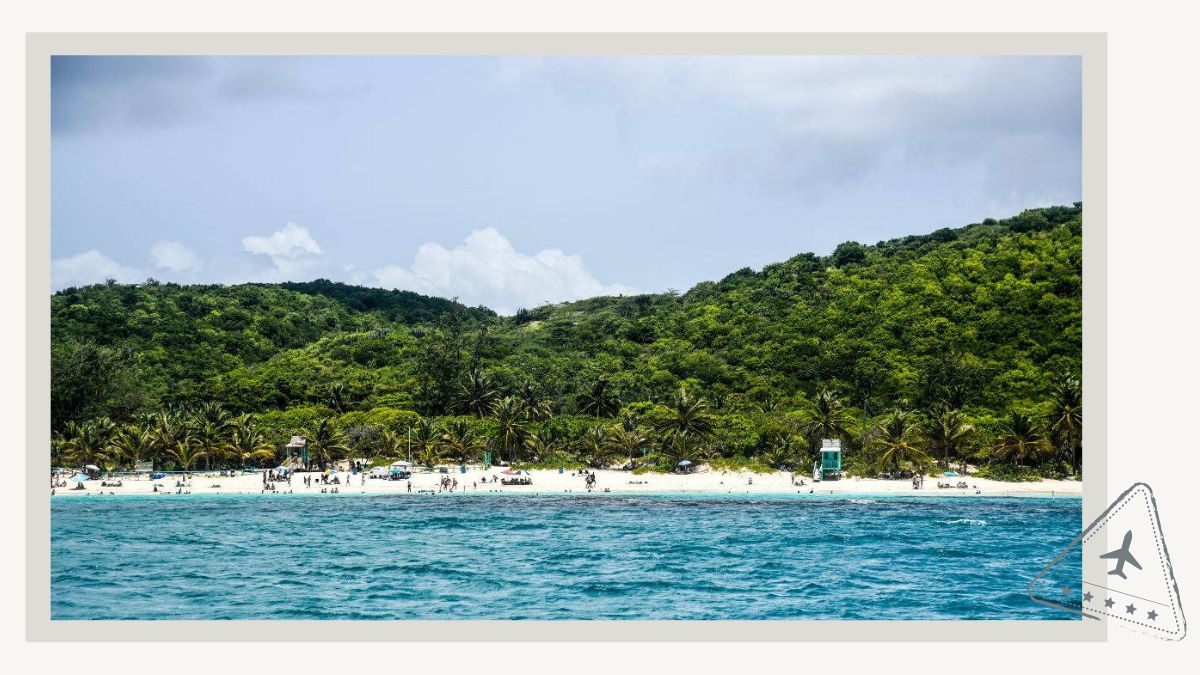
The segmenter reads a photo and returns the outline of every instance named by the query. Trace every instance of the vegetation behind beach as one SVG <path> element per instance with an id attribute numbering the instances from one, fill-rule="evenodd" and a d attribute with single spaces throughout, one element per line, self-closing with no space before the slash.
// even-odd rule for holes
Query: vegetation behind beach
<path id="1" fill-rule="evenodd" d="M 668 470 L 685 460 L 712 465 L 809 469 L 823 438 L 841 438 L 848 472 L 860 475 L 972 464 L 986 477 L 1015 479 L 1081 474 L 1082 205 L 1028 210 L 1014 217 L 867 245 L 844 242 L 828 256 L 803 253 L 756 271 L 747 268 L 681 292 L 597 298 L 518 310 L 512 318 L 444 299 L 317 280 L 305 283 L 183 286 L 149 280 L 136 286 L 111 283 L 62 290 L 52 296 L 52 461 L 57 465 L 95 464 L 114 469 L 147 459 L 164 469 L 274 464 L 291 434 L 305 434 L 318 465 L 346 456 L 391 459 L 412 454 L 426 464 L 492 457 L 537 465 L 637 466 Z M 691 242 L 683 241 L 666 255 L 686 255 Z"/>

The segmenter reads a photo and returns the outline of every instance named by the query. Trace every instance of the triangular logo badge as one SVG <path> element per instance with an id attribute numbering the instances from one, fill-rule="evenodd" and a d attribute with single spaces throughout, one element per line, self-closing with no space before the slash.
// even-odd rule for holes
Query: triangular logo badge
<path id="1" fill-rule="evenodd" d="M 1165 543 L 1153 494 L 1148 485 L 1137 483 L 1125 492 L 1088 527 L 1048 566 L 1033 579 L 1028 589 L 1029 597 L 1037 602 L 1095 619 L 1110 621 L 1132 630 L 1168 640 L 1179 640 L 1186 634 L 1186 624 L 1175 579 Z M 1079 576 L 1078 559 L 1082 555 L 1084 562 L 1082 580 Z"/>

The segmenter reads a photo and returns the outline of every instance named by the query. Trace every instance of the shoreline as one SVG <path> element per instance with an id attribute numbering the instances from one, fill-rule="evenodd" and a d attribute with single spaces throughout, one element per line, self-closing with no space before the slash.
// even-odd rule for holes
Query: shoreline
<path id="1" fill-rule="evenodd" d="M 371 495 L 452 496 L 500 494 L 553 495 L 759 495 L 977 497 L 1065 497 L 1082 495 L 1082 481 L 1052 480 L 1013 483 L 967 477 L 944 480 L 965 481 L 968 488 L 936 488 L 938 477 L 927 477 L 924 489 L 914 490 L 910 479 L 888 480 L 852 478 L 814 483 L 806 478 L 804 486 L 792 485 L 792 474 L 785 472 L 758 474 L 747 471 L 700 471 L 686 475 L 651 473 L 636 475 L 624 471 L 595 470 L 596 486 L 590 491 L 585 485 L 584 474 L 553 470 L 529 470 L 533 485 L 503 485 L 492 478 L 504 478 L 496 466 L 490 470 L 470 469 L 465 473 L 415 473 L 407 480 L 362 479 L 361 474 L 337 473 L 338 484 L 320 484 L 321 472 L 294 473 L 291 482 L 277 481 L 274 490 L 264 491 L 262 473 L 222 476 L 217 473 L 189 473 L 187 482 L 179 488 L 176 475 L 153 481 L 146 478 L 121 478 L 122 487 L 101 486 L 107 479 L 85 481 L 86 489 L 54 488 L 52 496 L 224 494 L 257 495 Z M 442 478 L 459 481 L 454 490 L 439 489 Z M 310 488 L 304 485 L 305 476 L 313 479 Z"/>

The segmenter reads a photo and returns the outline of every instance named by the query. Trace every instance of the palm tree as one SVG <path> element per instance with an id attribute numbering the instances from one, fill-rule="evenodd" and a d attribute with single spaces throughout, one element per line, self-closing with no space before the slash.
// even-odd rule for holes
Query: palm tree
<path id="1" fill-rule="evenodd" d="M 481 419 L 491 413 L 495 407 L 499 395 L 496 391 L 490 378 L 479 369 L 472 369 L 465 384 L 460 387 L 458 398 L 454 406 L 461 412 L 475 415 Z"/>
<path id="2" fill-rule="evenodd" d="M 187 424 L 187 416 L 178 410 L 164 410 L 153 416 L 153 426 L 154 444 L 151 452 L 155 463 L 156 468 L 171 448 L 188 435 Z"/>
<path id="3" fill-rule="evenodd" d="M 340 414 L 344 414 L 347 403 L 347 394 L 344 384 L 337 383 L 330 386 L 328 400 L 331 407 Z"/>
<path id="4" fill-rule="evenodd" d="M 232 425 L 232 439 L 229 447 L 244 467 L 248 462 L 255 462 L 265 460 L 274 460 L 276 456 L 276 449 L 275 445 L 267 441 L 264 435 L 258 430 L 252 415 L 244 414 L 234 419 Z"/>
<path id="5" fill-rule="evenodd" d="M 422 463 L 432 467 L 427 460 L 434 457 L 440 461 L 440 450 L 444 448 L 451 457 L 457 462 L 464 463 L 470 460 L 476 452 L 484 447 L 483 443 L 479 440 L 474 429 L 464 420 L 458 419 L 450 422 L 445 428 L 440 444 L 433 444 L 422 452 Z"/>
<path id="6" fill-rule="evenodd" d="M 62 457 L 65 463 L 80 466 L 91 464 L 102 466 L 112 465 L 115 454 L 112 444 L 115 428 L 112 422 L 105 417 L 79 425 L 75 425 L 73 429 L 66 428 L 62 444 Z"/>
<path id="7" fill-rule="evenodd" d="M 120 464 L 132 467 L 139 461 L 148 456 L 153 452 L 155 445 L 155 436 L 152 428 L 148 428 L 135 424 L 127 424 L 120 428 L 112 440 L 111 447 L 115 450 L 114 457 Z"/>
<path id="8" fill-rule="evenodd" d="M 763 459 L 768 466 L 779 468 L 787 466 L 796 466 L 800 464 L 805 450 L 805 443 L 794 435 L 789 433 L 779 433 L 772 438 L 767 451 Z"/>
<path id="9" fill-rule="evenodd" d="M 205 470 L 211 469 L 214 460 L 218 461 L 222 459 L 230 448 L 230 437 L 229 433 L 231 419 L 227 411 L 215 404 L 207 403 L 200 406 L 194 414 L 194 428 L 192 434 L 193 440 L 205 457 Z"/>
<path id="10" fill-rule="evenodd" d="M 599 418 L 613 416 L 620 408 L 620 401 L 607 378 L 601 377 L 593 381 L 588 388 L 577 396 L 577 402 L 580 412 Z"/>
<path id="11" fill-rule="evenodd" d="M 442 443 L 443 431 L 434 421 L 428 418 L 420 418 L 411 428 L 411 444 L 415 449 L 418 456 L 426 454 L 432 448 Z"/>
<path id="12" fill-rule="evenodd" d="M 539 432 L 527 432 L 524 438 L 523 445 L 528 457 L 533 461 L 545 461 L 561 451 L 561 444 L 558 433 L 551 429 L 547 429 Z"/>
<path id="13" fill-rule="evenodd" d="M 550 401 L 542 397 L 536 384 L 531 381 L 525 381 L 521 386 L 517 395 L 520 406 L 526 418 L 532 421 L 537 421 L 549 419 L 553 413 Z"/>
<path id="14" fill-rule="evenodd" d="M 348 451 L 344 444 L 343 435 L 333 426 L 331 418 L 326 418 L 320 422 L 314 433 L 304 433 L 308 440 L 310 453 L 310 460 L 315 459 L 322 470 L 331 462 L 337 459 L 339 455 Z"/>
<path id="15" fill-rule="evenodd" d="M 707 437 L 713 430 L 713 418 L 708 412 L 708 406 L 704 399 L 699 397 L 692 397 L 682 385 L 673 398 L 669 407 L 669 414 L 660 425 L 664 440 L 669 443 L 680 437 L 697 438 Z"/>
<path id="16" fill-rule="evenodd" d="M 622 425 L 613 430 L 610 435 L 610 441 L 613 448 L 628 455 L 630 469 L 634 466 L 634 452 L 642 452 L 648 438 L 637 428 L 636 422 L 631 425 Z"/>
<path id="17" fill-rule="evenodd" d="M 664 436 L 664 442 L 659 456 L 672 468 L 676 467 L 683 460 L 694 461 L 699 460 L 699 453 L 700 437 L 695 435 L 680 434 Z"/>
<path id="18" fill-rule="evenodd" d="M 918 426 L 912 412 L 897 408 L 890 413 L 884 416 L 877 428 L 878 437 L 873 441 L 876 457 L 876 470 L 882 472 L 889 467 L 897 471 L 903 462 L 907 462 L 917 465 L 918 469 L 933 459 L 914 444 L 918 438 Z"/>
<path id="19" fill-rule="evenodd" d="M 432 468 L 443 462 L 444 458 L 441 445 L 433 444 L 418 452 L 415 458 L 417 463 L 427 467 Z"/>
<path id="20" fill-rule="evenodd" d="M 853 436 L 853 418 L 836 393 L 832 390 L 822 389 L 811 402 L 807 403 L 801 411 L 803 420 L 801 430 L 814 449 L 823 439 L 847 439 Z"/>
<path id="21" fill-rule="evenodd" d="M 606 468 L 614 453 L 614 449 L 608 431 L 603 427 L 592 427 L 585 432 L 583 438 L 583 448 L 588 458 L 588 465 L 594 468 Z"/>
<path id="22" fill-rule="evenodd" d="M 993 447 L 997 456 L 1011 461 L 1014 466 L 1026 465 L 1041 458 L 1051 446 L 1045 438 L 1032 416 L 1024 412 L 1012 411 L 1002 427 Z"/>
<path id="23" fill-rule="evenodd" d="M 67 421 L 61 430 L 52 433 L 51 448 L 52 454 L 51 461 L 54 466 L 64 466 L 73 463 L 72 448 L 74 441 L 81 433 L 80 425 L 74 421 Z"/>
<path id="24" fill-rule="evenodd" d="M 496 446 L 508 460 L 514 459 L 512 451 L 521 447 L 526 430 L 526 423 L 525 416 L 519 401 L 512 397 L 506 397 L 499 402 L 494 411 L 496 426 L 494 433 Z"/>
<path id="25" fill-rule="evenodd" d="M 974 432 L 974 426 L 967 421 L 959 410 L 943 405 L 939 405 L 930 410 L 922 426 L 923 435 L 928 444 L 940 457 L 940 462 L 943 467 L 949 467 L 952 458 L 959 456 L 959 452 Z"/>
<path id="26" fill-rule="evenodd" d="M 1080 381 L 1075 376 L 1067 375 L 1060 378 L 1052 388 L 1052 408 L 1050 416 L 1050 429 L 1063 440 L 1064 451 L 1072 465 L 1073 473 L 1079 474 L 1082 460 L 1081 441 L 1083 408 Z"/>
<path id="27" fill-rule="evenodd" d="M 165 454 L 166 459 L 173 463 L 180 469 L 185 471 L 191 469 L 203 457 L 205 457 L 205 452 L 202 447 L 191 442 L 189 438 L 187 437 L 176 440 L 174 444 L 168 448 Z"/>
<path id="28" fill-rule="evenodd" d="M 405 456 L 405 452 L 407 445 L 407 437 L 391 429 L 385 429 L 380 436 L 380 440 L 379 455 L 391 459 L 396 459 Z"/>

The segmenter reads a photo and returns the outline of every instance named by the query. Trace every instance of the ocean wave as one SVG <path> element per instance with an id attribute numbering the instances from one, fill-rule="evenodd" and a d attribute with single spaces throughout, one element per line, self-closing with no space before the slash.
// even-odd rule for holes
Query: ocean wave
<path id="1" fill-rule="evenodd" d="M 979 519 L 959 518 L 959 519 L 939 521 L 940 523 L 950 525 L 959 525 L 982 526 L 988 525 L 987 521 Z"/>

